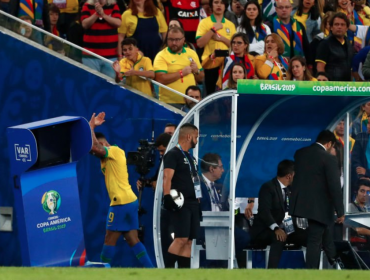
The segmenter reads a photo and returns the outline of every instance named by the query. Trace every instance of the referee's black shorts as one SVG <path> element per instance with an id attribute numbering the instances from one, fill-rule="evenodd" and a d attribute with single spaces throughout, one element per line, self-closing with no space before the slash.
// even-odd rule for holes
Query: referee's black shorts
<path id="1" fill-rule="evenodd" d="M 200 205 L 198 200 L 193 201 L 185 201 L 184 204 L 180 210 L 171 213 L 171 223 L 173 227 L 174 231 L 175 238 L 187 238 L 190 240 L 197 239 L 198 233 L 200 226 Z"/>

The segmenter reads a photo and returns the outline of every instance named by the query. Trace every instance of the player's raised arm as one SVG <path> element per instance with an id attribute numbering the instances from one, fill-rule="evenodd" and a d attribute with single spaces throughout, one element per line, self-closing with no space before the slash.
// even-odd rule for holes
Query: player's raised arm
<path id="1" fill-rule="evenodd" d="M 97 157 L 101 158 L 105 157 L 106 153 L 106 149 L 104 147 L 97 139 L 94 131 L 95 127 L 102 125 L 105 121 L 105 114 L 106 113 L 102 112 L 101 112 L 96 117 L 94 112 L 93 114 L 89 122 L 89 123 L 91 130 L 93 144 L 90 153 Z"/>

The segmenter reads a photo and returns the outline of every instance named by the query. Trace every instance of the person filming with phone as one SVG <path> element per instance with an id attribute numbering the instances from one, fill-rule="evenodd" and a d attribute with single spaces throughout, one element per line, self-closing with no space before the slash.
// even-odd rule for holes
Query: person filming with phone
<path id="1" fill-rule="evenodd" d="M 255 73 L 255 67 L 254 56 L 250 55 L 248 50 L 250 45 L 247 35 L 243 33 L 236 33 L 232 36 L 231 43 L 231 50 L 232 50 L 231 54 L 225 57 L 223 62 L 221 66 L 221 69 L 217 85 L 220 89 L 226 89 L 227 87 L 231 88 L 228 85 L 229 78 L 231 74 L 231 70 L 236 63 L 243 65 L 246 71 L 246 76 L 242 79 L 258 79 Z M 214 56 L 215 54 L 211 55 Z"/>
<path id="2" fill-rule="evenodd" d="M 217 79 L 219 74 L 220 66 L 223 62 L 225 57 L 229 56 L 228 52 L 231 42 L 232 35 L 236 32 L 235 25 L 224 17 L 224 13 L 228 5 L 228 0 L 210 0 L 210 6 L 212 10 L 212 14 L 208 17 L 202 20 L 199 25 L 196 33 L 197 45 L 200 48 L 205 48 L 202 57 L 202 65 L 204 69 L 205 77 L 204 82 L 207 96 L 215 92 Z M 215 51 L 215 55 L 211 57 L 211 56 Z"/>

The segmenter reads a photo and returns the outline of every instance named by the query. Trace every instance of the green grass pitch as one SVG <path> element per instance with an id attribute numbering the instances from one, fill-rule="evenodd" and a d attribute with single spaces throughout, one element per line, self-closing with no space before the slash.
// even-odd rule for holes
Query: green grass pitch
<path id="1" fill-rule="evenodd" d="M 110 269 L 88 268 L 36 268 L 14 267 L 0 267 L 0 280 L 84 280 L 134 280 L 138 279 L 149 280 L 214 280 L 218 279 L 225 280 L 285 280 L 289 279 L 296 280 L 350 280 L 367 279 L 370 273 L 365 271 L 345 270 L 340 271 L 332 270 L 302 270 L 298 269 L 274 270 L 255 269 L 251 270 L 241 269 L 230 270 L 224 269 L 196 269 L 192 270 L 188 269 L 139 269 L 117 268 Z"/>

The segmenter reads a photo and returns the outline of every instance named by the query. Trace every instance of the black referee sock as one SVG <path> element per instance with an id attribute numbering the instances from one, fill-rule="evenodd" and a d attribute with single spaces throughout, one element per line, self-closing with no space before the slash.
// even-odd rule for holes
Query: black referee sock
<path id="1" fill-rule="evenodd" d="M 190 258 L 181 256 L 178 256 L 178 268 L 190 268 Z"/>
<path id="2" fill-rule="evenodd" d="M 178 261 L 179 256 L 168 252 L 167 255 L 166 259 L 164 260 L 165 264 L 165 268 L 174 268 L 175 266 L 176 261 Z"/>

